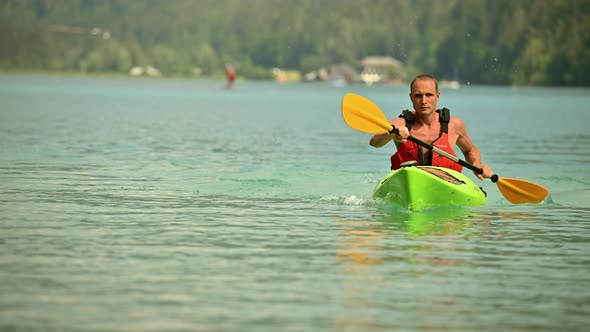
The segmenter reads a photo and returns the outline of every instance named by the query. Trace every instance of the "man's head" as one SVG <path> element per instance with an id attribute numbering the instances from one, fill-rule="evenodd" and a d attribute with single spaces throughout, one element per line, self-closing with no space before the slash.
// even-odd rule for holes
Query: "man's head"
<path id="1" fill-rule="evenodd" d="M 427 113 L 435 112 L 440 93 L 438 90 L 438 84 L 435 78 L 430 75 L 423 74 L 416 77 L 410 84 L 410 98 L 413 104 L 414 108 L 418 114 Z"/>
<path id="2" fill-rule="evenodd" d="M 414 83 L 419 80 L 429 80 L 433 81 L 435 86 L 436 92 L 438 92 L 438 83 L 436 79 L 432 76 L 428 74 L 422 74 L 415 77 L 410 84 L 410 91 L 411 93 L 414 86 Z"/>

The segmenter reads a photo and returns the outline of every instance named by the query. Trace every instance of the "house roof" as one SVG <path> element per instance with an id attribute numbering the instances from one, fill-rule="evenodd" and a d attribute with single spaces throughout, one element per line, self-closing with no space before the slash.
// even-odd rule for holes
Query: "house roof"
<path id="1" fill-rule="evenodd" d="M 400 61 L 392 57 L 386 56 L 368 56 L 370 57 L 365 57 L 361 62 L 362 66 L 367 67 L 375 67 L 396 66 L 401 66 L 402 64 Z"/>

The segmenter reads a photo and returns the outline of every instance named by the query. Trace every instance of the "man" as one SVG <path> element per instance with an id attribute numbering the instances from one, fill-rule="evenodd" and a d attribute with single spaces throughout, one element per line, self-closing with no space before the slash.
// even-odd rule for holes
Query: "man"
<path id="1" fill-rule="evenodd" d="M 429 151 L 413 142 L 406 140 L 410 134 L 418 139 L 431 144 L 440 149 L 452 155 L 456 156 L 453 149 L 456 144 L 464 155 L 467 162 L 483 169 L 483 174 L 475 174 L 479 179 L 490 178 L 493 174 L 490 167 L 481 163 L 481 157 L 478 149 L 471 140 L 467 133 L 466 127 L 461 119 L 450 115 L 449 109 L 437 110 L 437 103 L 440 96 L 437 82 L 431 75 L 419 75 L 410 83 L 410 98 L 414 108 L 414 112 L 406 111 L 397 118 L 390 120 L 390 123 L 398 129 L 399 134 L 386 132 L 374 135 L 369 142 L 372 147 L 381 147 L 393 140 L 398 150 L 391 158 L 391 169 L 398 169 L 401 163 L 413 160 L 417 161 L 419 165 L 429 165 L 445 167 L 461 171 L 462 166 L 435 152 Z"/>

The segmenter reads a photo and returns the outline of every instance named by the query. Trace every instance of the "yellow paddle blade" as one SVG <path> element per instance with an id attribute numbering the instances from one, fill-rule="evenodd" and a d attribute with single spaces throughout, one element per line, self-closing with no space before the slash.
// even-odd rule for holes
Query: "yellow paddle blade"
<path id="1" fill-rule="evenodd" d="M 362 96 L 352 93 L 347 93 L 342 100 L 342 115 L 346 124 L 352 128 L 363 132 L 373 134 L 387 132 L 393 128 L 381 110 L 370 100 Z"/>
<path id="2" fill-rule="evenodd" d="M 537 184 L 524 180 L 509 178 L 501 178 L 497 181 L 497 185 L 500 191 L 507 200 L 514 204 L 531 203 L 540 203 L 547 197 L 549 193 L 547 189 Z"/>

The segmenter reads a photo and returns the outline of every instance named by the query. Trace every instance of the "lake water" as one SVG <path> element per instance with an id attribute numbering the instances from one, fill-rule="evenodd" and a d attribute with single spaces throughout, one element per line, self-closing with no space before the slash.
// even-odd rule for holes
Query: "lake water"
<path id="1" fill-rule="evenodd" d="M 463 119 L 484 160 L 500 176 L 530 180 L 551 191 L 546 202 L 536 205 L 510 205 L 489 180 L 478 181 L 488 194 L 489 202 L 485 207 L 437 209 L 414 214 L 370 198 L 373 187 L 387 173 L 393 145 L 376 150 L 368 145 L 369 135 L 349 129 L 340 118 L 340 102 L 347 92 L 359 93 L 373 100 L 391 119 L 410 106 L 408 87 L 314 84 L 276 84 L 268 82 L 239 82 L 233 91 L 224 90 L 224 82 L 211 81 L 20 76 L 0 75 L 0 331 L 583 331 L 590 324 L 590 132 L 590 88 L 528 88 L 465 86 L 455 90 L 441 89 L 440 107 L 446 106 Z"/>

